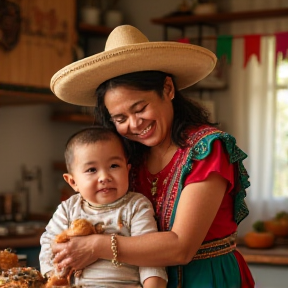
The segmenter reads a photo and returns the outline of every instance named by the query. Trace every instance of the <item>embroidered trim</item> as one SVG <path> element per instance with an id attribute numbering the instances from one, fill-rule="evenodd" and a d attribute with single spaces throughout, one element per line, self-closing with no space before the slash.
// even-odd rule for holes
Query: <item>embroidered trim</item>
<path id="1" fill-rule="evenodd" d="M 193 258 L 193 260 L 197 260 L 210 258 L 215 257 L 229 253 L 235 250 L 236 248 L 236 241 L 237 233 L 233 233 L 227 237 L 217 240 L 202 244 L 196 254 Z"/>
<path id="2" fill-rule="evenodd" d="M 210 154 L 212 147 L 213 141 L 217 139 L 221 140 L 224 143 L 229 155 L 230 163 L 238 163 L 237 171 L 238 175 L 238 182 L 239 190 L 234 195 L 234 219 L 237 225 L 250 213 L 244 200 L 246 193 L 245 189 L 251 185 L 248 180 L 249 176 L 242 162 L 247 156 L 243 151 L 236 146 L 236 141 L 234 137 L 213 127 L 206 127 L 192 135 L 187 141 L 191 149 L 184 149 L 182 155 L 178 156 L 181 160 L 180 164 L 182 167 L 181 171 L 175 173 L 173 178 L 169 185 L 165 202 L 172 203 L 172 205 L 162 206 L 167 209 L 163 209 L 161 219 L 166 218 L 165 223 L 169 222 L 169 227 L 165 226 L 165 230 L 171 230 L 174 222 L 177 207 L 186 177 L 190 173 L 193 164 L 193 160 L 202 160 Z M 175 201 L 170 202 L 173 198 Z M 170 218 L 168 222 L 167 216 Z"/>

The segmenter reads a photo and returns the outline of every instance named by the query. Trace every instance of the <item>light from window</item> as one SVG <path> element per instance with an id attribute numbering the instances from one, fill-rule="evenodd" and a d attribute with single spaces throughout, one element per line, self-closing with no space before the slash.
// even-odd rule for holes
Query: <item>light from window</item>
<path id="1" fill-rule="evenodd" d="M 274 167 L 274 186 L 273 193 L 275 197 L 288 197 L 288 60 L 284 61 L 278 62 L 277 71 L 277 80 L 276 103 L 276 125 Z"/>

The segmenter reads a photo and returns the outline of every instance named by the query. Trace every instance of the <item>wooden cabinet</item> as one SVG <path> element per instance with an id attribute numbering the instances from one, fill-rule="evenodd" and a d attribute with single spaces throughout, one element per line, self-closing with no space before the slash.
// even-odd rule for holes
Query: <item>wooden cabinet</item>
<path id="1" fill-rule="evenodd" d="M 3 2 L 3 14 L 1 16 L 7 27 L 4 30 L 4 26 L 0 28 L 1 39 L 0 52 L 0 61 L 1 65 L 0 74 L 0 105 L 11 105 L 58 102 L 49 89 L 50 79 L 54 73 L 64 66 L 72 62 L 72 49 L 75 32 L 75 0 L 65 0 L 61 1 L 55 0 L 47 1 L 35 0 L 32 4 L 30 0 L 24 0 L 22 1 L 17 1 L 8 7 Z M 1 45 L 4 43 L 10 43 L 13 37 L 13 46 Z M 21 16 L 20 20 L 15 16 L 18 12 Z"/>
<path id="2" fill-rule="evenodd" d="M 0 83 L 0 106 L 13 106 L 37 104 L 50 103 L 59 103 L 60 101 L 51 91 L 49 88 L 42 88 L 29 86 L 19 85 L 15 85 Z"/>
<path id="3" fill-rule="evenodd" d="M 9 51 L 0 50 L 1 69 L 0 74 L 0 106 L 43 104 L 55 104 L 62 102 L 51 91 L 49 87 L 51 77 L 57 71 L 66 65 L 74 61 L 73 56 L 72 49 L 75 39 L 76 30 L 83 41 L 84 51 L 90 38 L 107 37 L 112 30 L 104 26 L 96 26 L 84 24 L 79 22 L 77 4 L 77 0 L 67 0 L 63 1 L 53 0 L 43 6 L 43 1 L 36 0 L 33 7 L 35 13 L 31 13 L 31 4 L 29 0 L 21 1 L 21 10 L 23 18 L 21 29 L 21 36 L 14 48 Z M 85 120 L 75 117 L 71 117 L 71 121 L 92 123 L 85 114 Z M 55 15 L 49 14 L 55 10 Z M 36 19 L 37 15 L 44 16 Z M 70 117 L 65 117 L 64 122 Z"/>

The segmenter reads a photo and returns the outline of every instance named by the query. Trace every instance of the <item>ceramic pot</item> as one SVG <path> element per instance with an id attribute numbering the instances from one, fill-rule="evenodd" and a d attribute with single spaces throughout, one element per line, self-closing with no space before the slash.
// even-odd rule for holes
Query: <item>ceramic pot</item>
<path id="1" fill-rule="evenodd" d="M 99 25 L 100 23 L 100 16 L 101 12 L 100 14 L 101 10 L 95 7 L 83 7 L 81 11 L 81 18 L 82 22 L 87 24 L 94 25 Z"/>
<path id="2" fill-rule="evenodd" d="M 123 15 L 120 11 L 116 10 L 108 10 L 105 14 L 105 24 L 107 27 L 114 28 L 122 24 L 123 20 Z"/>
<path id="3" fill-rule="evenodd" d="M 217 13 L 217 5 L 214 3 L 203 3 L 196 5 L 196 6 L 193 11 L 193 14 L 199 15 L 202 14 L 212 14 Z"/>

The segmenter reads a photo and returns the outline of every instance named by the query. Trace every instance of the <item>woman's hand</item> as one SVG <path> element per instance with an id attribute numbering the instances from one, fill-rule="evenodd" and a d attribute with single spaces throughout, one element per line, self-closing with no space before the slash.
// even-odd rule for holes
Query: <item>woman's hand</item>
<path id="1" fill-rule="evenodd" d="M 93 263 L 98 259 L 96 252 L 95 245 L 95 241 L 97 237 L 102 236 L 94 234 L 94 235 L 85 236 L 71 237 L 69 241 L 65 243 L 55 243 L 51 245 L 54 256 L 54 262 L 59 270 L 69 267 L 76 270 L 80 270 Z"/>

